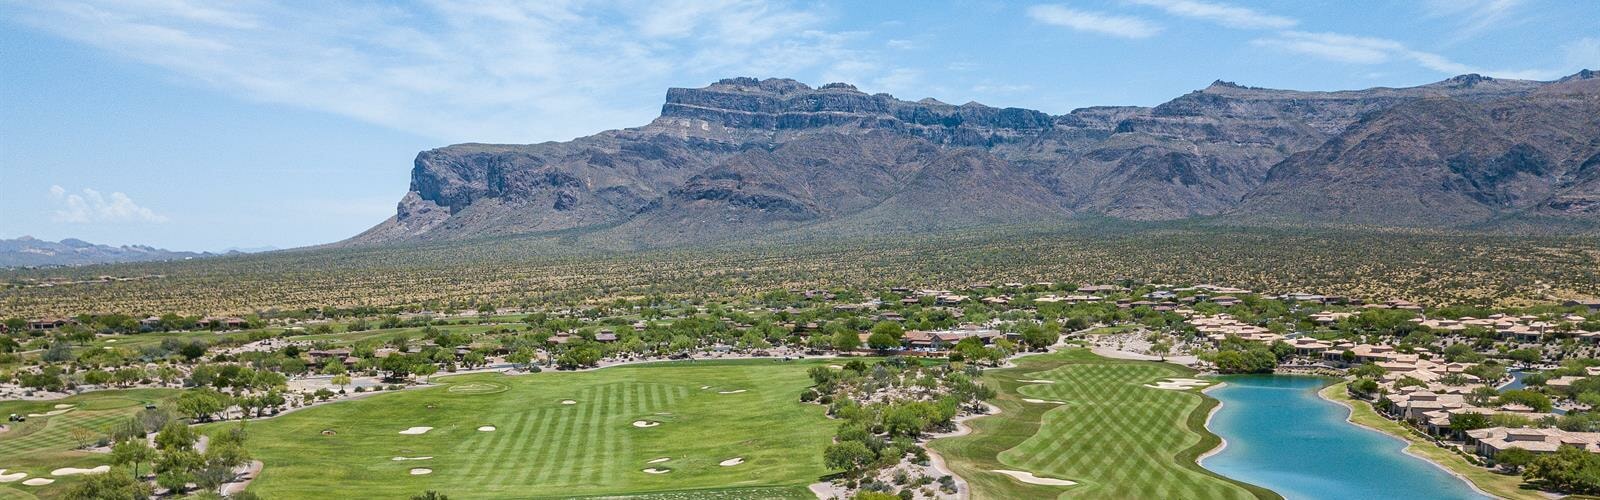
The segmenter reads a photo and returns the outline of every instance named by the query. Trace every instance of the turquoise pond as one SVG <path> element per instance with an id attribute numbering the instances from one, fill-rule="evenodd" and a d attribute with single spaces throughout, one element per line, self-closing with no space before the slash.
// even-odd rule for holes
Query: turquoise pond
<path id="1" fill-rule="evenodd" d="M 1272 489 L 1288 499 L 1375 499 L 1379 498 L 1438 499 L 1489 498 L 1475 492 L 1468 484 L 1424 460 L 1403 454 L 1404 443 L 1396 438 L 1346 422 L 1349 409 L 1321 398 L 1315 393 L 1329 382 L 1326 378 L 1264 375 L 1223 377 L 1226 386 L 1207 392 L 1223 402 L 1208 427 L 1227 441 L 1226 449 L 1200 462 L 1205 468 L 1236 479 Z"/>

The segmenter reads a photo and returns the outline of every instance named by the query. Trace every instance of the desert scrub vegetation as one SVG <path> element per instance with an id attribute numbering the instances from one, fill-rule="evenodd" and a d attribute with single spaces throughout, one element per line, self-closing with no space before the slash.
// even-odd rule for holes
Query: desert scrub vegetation
<path id="1" fill-rule="evenodd" d="M 1320 293 L 1379 299 L 1402 298 L 1428 304 L 1524 305 L 1567 298 L 1600 296 L 1600 243 L 1593 239 L 1356 229 L 1288 229 L 1216 227 L 1195 223 L 1144 224 L 1119 222 L 1042 227 L 997 227 L 916 235 L 790 240 L 772 239 L 687 248 L 616 250 L 575 244 L 558 236 L 526 236 L 405 246 L 301 250 L 216 259 L 0 272 L 0 309 L 8 316 L 72 315 L 85 312 L 139 314 L 240 314 L 280 310 L 406 306 L 436 310 L 582 303 L 595 297 L 727 297 L 775 289 L 905 286 L 954 287 L 977 281 L 1109 281 L 1247 283 L 1264 292 L 1316 290 Z"/>

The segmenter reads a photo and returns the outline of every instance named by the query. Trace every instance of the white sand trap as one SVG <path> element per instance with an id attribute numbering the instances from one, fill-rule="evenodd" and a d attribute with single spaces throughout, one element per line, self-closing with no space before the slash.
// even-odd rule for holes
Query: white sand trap
<path id="1" fill-rule="evenodd" d="M 33 478 L 22 482 L 22 484 L 29 486 L 42 486 L 52 484 L 56 480 L 47 478 Z"/>
<path id="2" fill-rule="evenodd" d="M 1153 385 L 1149 384 L 1143 385 L 1147 387 L 1168 390 L 1177 390 L 1181 391 L 1199 387 L 1210 386 L 1211 382 L 1199 379 L 1185 378 L 1170 378 L 1164 381 L 1160 381 Z"/>
<path id="3" fill-rule="evenodd" d="M 1030 379 L 1028 380 L 1019 380 L 1019 382 L 1027 383 L 1042 384 L 1052 384 L 1056 382 L 1052 380 L 1036 379 Z"/>
<path id="4" fill-rule="evenodd" d="M 431 474 L 434 470 L 427 468 L 413 468 L 409 470 L 409 475 L 424 475 Z"/>
<path id="5" fill-rule="evenodd" d="M 29 475 L 24 472 L 19 472 L 8 474 L 5 473 L 6 469 L 0 469 L 0 483 L 8 483 L 17 481 L 27 477 Z"/>
<path id="6" fill-rule="evenodd" d="M 1011 477 L 1025 483 L 1039 485 L 1062 486 L 1069 486 L 1078 484 L 1072 481 L 1058 479 L 1038 477 L 1031 473 L 1022 471 L 1002 470 L 993 470 L 992 472 L 1000 473 Z"/>
<path id="7" fill-rule="evenodd" d="M 110 469 L 110 465 L 104 465 L 87 469 L 69 467 L 56 469 L 51 472 L 51 476 L 66 476 L 82 474 L 96 474 L 108 472 Z"/>
<path id="8" fill-rule="evenodd" d="M 54 405 L 55 410 L 56 409 L 61 409 L 72 408 L 76 405 L 70 404 L 58 404 Z"/>
<path id="9" fill-rule="evenodd" d="M 650 474 L 665 474 L 671 471 L 669 469 L 646 468 L 641 471 Z"/>
<path id="10" fill-rule="evenodd" d="M 561 404 L 566 405 L 573 405 L 577 404 L 577 401 L 573 400 L 565 400 L 561 401 Z"/>
<path id="11" fill-rule="evenodd" d="M 747 392 L 746 391 L 745 389 L 738 389 L 740 390 L 726 391 L 719 391 L 719 394 L 735 394 Z"/>
<path id="12" fill-rule="evenodd" d="M 736 466 L 742 464 L 745 460 L 741 457 L 737 457 L 719 462 L 719 466 L 725 467 Z"/>
<path id="13" fill-rule="evenodd" d="M 632 426 L 639 428 L 647 428 L 654 427 L 660 425 L 660 423 L 651 421 L 640 420 L 632 422 Z"/>
<path id="14" fill-rule="evenodd" d="M 432 427 L 420 426 L 418 427 L 411 427 L 405 430 L 399 432 L 399 434 L 406 435 L 419 435 L 424 434 L 428 432 L 434 428 Z"/>
<path id="15" fill-rule="evenodd" d="M 478 431 L 483 432 L 492 432 L 496 430 L 496 427 L 491 425 L 487 425 L 485 426 L 481 426 L 477 428 Z"/>
<path id="16" fill-rule="evenodd" d="M 390 459 L 393 461 L 410 461 L 429 460 L 434 458 L 430 456 L 418 457 L 403 457 L 397 456 Z"/>
<path id="17" fill-rule="evenodd" d="M 700 388 L 701 390 L 705 390 L 710 389 L 710 386 L 701 386 Z"/>
<path id="18" fill-rule="evenodd" d="M 648 461 L 647 464 L 651 464 L 662 463 L 670 460 L 670 457 L 663 457 Z"/>
<path id="19" fill-rule="evenodd" d="M 59 409 L 43 413 L 37 413 L 29 414 L 28 417 L 49 417 L 58 415 L 63 414 L 72 410 L 74 408 L 68 407 L 69 408 Z"/>
<path id="20" fill-rule="evenodd" d="M 833 364 L 831 365 L 827 365 L 828 368 L 837 369 L 843 369 L 842 365 Z"/>
<path id="21" fill-rule="evenodd" d="M 1025 398 L 1022 400 L 1028 403 L 1041 404 L 1067 404 L 1063 401 L 1059 401 L 1036 399 Z"/>

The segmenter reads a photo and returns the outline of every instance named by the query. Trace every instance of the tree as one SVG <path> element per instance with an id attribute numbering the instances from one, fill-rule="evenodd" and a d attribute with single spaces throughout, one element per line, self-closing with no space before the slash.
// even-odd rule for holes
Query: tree
<path id="1" fill-rule="evenodd" d="M 74 427 L 68 431 L 69 437 L 76 443 L 78 448 L 87 448 L 93 442 L 97 435 L 95 432 L 87 428 L 79 426 L 80 427 Z"/>
<path id="2" fill-rule="evenodd" d="M 830 468 L 842 470 L 849 474 L 853 475 L 876 458 L 875 454 L 862 442 L 853 440 L 848 440 L 829 445 L 824 451 L 825 465 Z"/>
<path id="3" fill-rule="evenodd" d="M 212 414 L 223 411 L 228 405 L 224 395 L 211 388 L 196 388 L 184 392 L 177 400 L 176 404 L 179 411 L 197 420 L 209 420 Z"/>
<path id="4" fill-rule="evenodd" d="M 431 363 L 420 363 L 412 370 L 415 374 L 423 378 L 423 381 L 426 382 L 428 377 L 437 373 L 439 368 L 438 365 Z"/>
<path id="5" fill-rule="evenodd" d="M 352 383 L 352 380 L 350 376 L 346 374 L 339 374 L 332 377 L 330 381 L 331 384 L 339 386 L 341 393 L 345 391 L 346 386 Z"/>
<path id="6" fill-rule="evenodd" d="M 1149 350 L 1152 353 L 1158 355 L 1161 361 L 1165 361 L 1166 355 L 1170 353 L 1172 348 L 1171 342 L 1165 339 L 1162 339 L 1152 344 Z"/>
<path id="7" fill-rule="evenodd" d="M 1509 472 L 1514 473 L 1520 472 L 1522 468 L 1532 463 L 1535 456 L 1531 451 L 1522 448 L 1512 447 L 1493 454 L 1494 461 L 1501 466 L 1506 468 Z"/>
<path id="8" fill-rule="evenodd" d="M 170 460 L 172 453 L 192 450 L 197 437 L 193 429 L 182 423 L 174 420 L 167 423 L 156 436 L 155 441 L 156 446 L 165 453 L 163 459 Z"/>
<path id="9" fill-rule="evenodd" d="M 1540 482 L 1548 489 L 1579 494 L 1591 494 L 1600 493 L 1600 456 L 1571 446 L 1561 446 L 1555 453 L 1543 455 L 1536 458 L 1525 469 L 1523 477 Z"/>
<path id="10" fill-rule="evenodd" d="M 1501 393 L 1498 399 L 1499 404 L 1503 405 L 1512 404 L 1520 404 L 1532 408 L 1536 411 L 1544 413 L 1550 412 L 1553 406 L 1549 397 L 1541 393 L 1532 390 L 1521 389 L 1517 390 L 1509 390 Z"/>
<path id="11" fill-rule="evenodd" d="M 854 331 L 842 330 L 835 334 L 832 342 L 835 349 L 842 352 L 854 351 L 860 347 L 861 343 L 859 336 Z"/>
<path id="12" fill-rule="evenodd" d="M 140 477 L 140 465 L 154 460 L 157 456 L 155 450 L 151 448 L 141 439 L 128 439 L 117 443 L 113 446 L 111 454 L 112 463 L 119 466 L 131 466 L 134 477 Z"/>
<path id="13" fill-rule="evenodd" d="M 88 474 L 83 476 L 81 481 L 71 487 L 65 494 L 65 498 L 73 500 L 141 500 L 149 497 L 153 493 L 147 484 L 137 479 L 135 475 L 126 470 L 119 467 L 103 474 Z"/>

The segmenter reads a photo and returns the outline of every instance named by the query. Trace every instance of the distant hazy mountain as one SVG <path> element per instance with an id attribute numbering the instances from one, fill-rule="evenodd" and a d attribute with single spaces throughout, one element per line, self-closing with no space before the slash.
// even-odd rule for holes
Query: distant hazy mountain
<path id="1" fill-rule="evenodd" d="M 69 238 L 56 242 L 45 241 L 26 236 L 15 239 L 0 239 L 0 267 L 72 266 L 93 264 L 186 259 L 191 258 L 216 256 L 211 253 L 179 252 L 138 245 L 113 246 L 92 244 L 81 240 Z"/>
<path id="2" fill-rule="evenodd" d="M 1561 220 L 1565 227 L 1594 228 L 1600 215 L 1600 82 L 1588 70 L 1553 83 L 1465 75 L 1418 87 L 1314 92 L 1252 88 L 1221 81 L 1155 107 L 1090 107 L 1057 116 L 1026 109 L 947 104 L 931 99 L 911 102 L 837 83 L 815 88 L 787 79 L 730 78 L 700 89 L 669 89 L 660 117 L 643 127 L 603 132 L 571 141 L 523 145 L 460 144 L 419 153 L 410 186 L 394 217 L 344 243 L 367 244 L 554 231 L 642 246 L 754 236 L 792 229 L 835 232 L 921 230 L 1085 216 L 1153 220 L 1216 216 L 1241 220 L 1417 226 L 1482 226 L 1500 220 Z"/>

